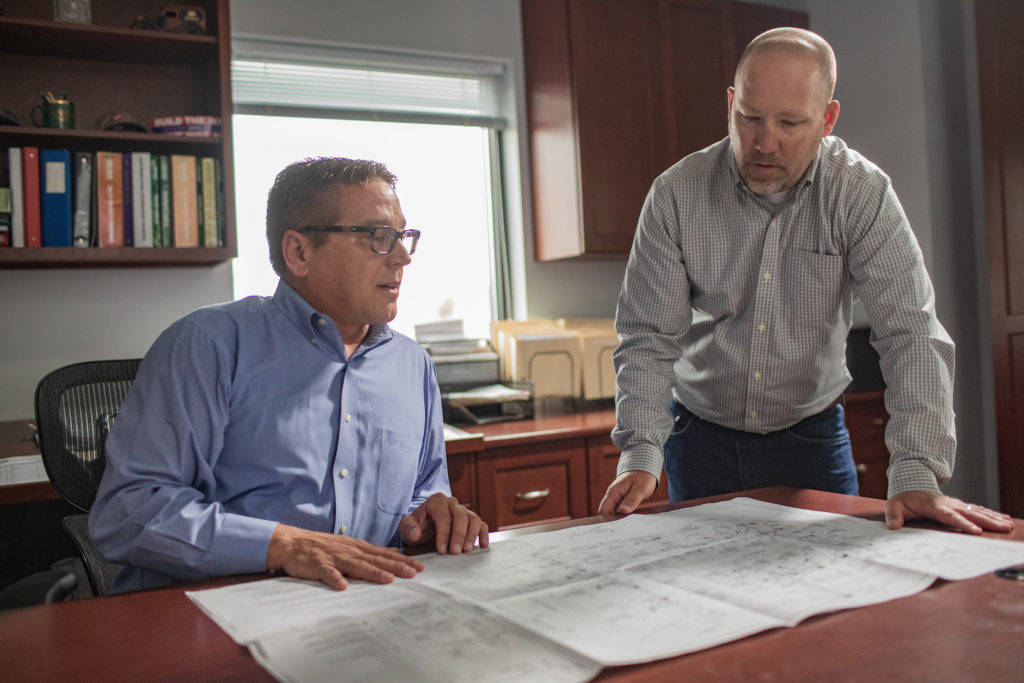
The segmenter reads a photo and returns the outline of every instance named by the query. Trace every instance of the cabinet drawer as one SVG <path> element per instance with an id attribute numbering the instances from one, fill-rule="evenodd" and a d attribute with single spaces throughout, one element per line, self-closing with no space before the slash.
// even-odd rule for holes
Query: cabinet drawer
<path id="1" fill-rule="evenodd" d="M 866 446 L 862 445 L 854 448 L 853 455 L 856 467 L 860 495 L 866 497 L 886 499 L 888 487 L 887 470 L 889 463 L 889 453 L 884 444 L 873 444 Z"/>
<path id="2" fill-rule="evenodd" d="M 489 449 L 477 461 L 477 489 L 480 514 L 493 530 L 532 524 L 564 520 L 588 515 L 586 453 L 584 439 L 567 439 L 553 442 Z"/>
<path id="3" fill-rule="evenodd" d="M 889 417 L 881 400 L 866 402 L 848 403 L 846 407 L 846 421 L 851 437 L 851 441 L 855 444 L 861 441 L 884 440 L 885 430 Z"/>
<path id="4" fill-rule="evenodd" d="M 561 462 L 510 468 L 499 471 L 495 477 L 497 517 L 499 529 L 528 524 L 571 519 L 568 463 Z"/>

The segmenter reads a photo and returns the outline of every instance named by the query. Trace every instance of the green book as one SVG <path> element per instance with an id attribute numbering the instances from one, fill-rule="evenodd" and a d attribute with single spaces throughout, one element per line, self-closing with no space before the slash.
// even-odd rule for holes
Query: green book
<path id="1" fill-rule="evenodd" d="M 203 192 L 204 188 L 203 184 L 201 168 L 201 158 L 197 158 L 195 179 L 196 185 L 196 203 L 195 207 L 196 217 L 197 239 L 197 246 L 202 247 L 207 246 L 205 242 L 205 230 L 206 232 Z"/>
<path id="2" fill-rule="evenodd" d="M 159 160 L 160 171 L 159 175 L 160 181 L 160 206 L 162 242 L 162 247 L 174 247 L 174 235 L 172 213 L 171 184 L 171 168 L 169 155 L 160 155 Z"/>
<path id="3" fill-rule="evenodd" d="M 151 195 L 152 211 L 152 239 L 154 247 L 164 247 L 163 237 L 160 189 L 160 174 L 159 155 L 153 153 L 150 158 L 150 186 L 149 190 Z"/>
<path id="4" fill-rule="evenodd" d="M 204 238 L 200 244 L 207 247 L 223 246 L 220 237 L 220 228 L 218 220 L 217 203 L 216 166 L 214 157 L 201 157 L 200 162 L 200 168 L 197 177 L 200 187 L 200 194 L 198 202 L 200 217 L 200 221 L 204 231 Z"/>
<path id="5" fill-rule="evenodd" d="M 3 186 L 0 190 L 0 247 L 4 247 L 11 246 L 11 216 L 12 210 L 11 189 Z"/>
<path id="6" fill-rule="evenodd" d="M 226 209 L 224 195 L 224 185 L 222 164 L 220 158 L 214 158 L 214 164 L 216 195 L 216 203 L 218 234 L 218 246 L 226 246 L 226 232 L 227 224 Z"/>

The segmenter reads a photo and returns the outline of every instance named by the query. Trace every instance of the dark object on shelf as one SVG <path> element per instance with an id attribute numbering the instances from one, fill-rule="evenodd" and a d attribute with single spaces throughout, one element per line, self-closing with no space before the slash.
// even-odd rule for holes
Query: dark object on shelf
<path id="1" fill-rule="evenodd" d="M 96 128 L 99 130 L 114 131 L 149 132 L 149 128 L 136 120 L 131 114 L 120 112 L 107 111 L 97 121 Z"/>
<path id="2" fill-rule="evenodd" d="M 15 114 L 10 110 L 5 107 L 0 106 L 0 125 L 6 125 L 19 126 L 20 124 Z M 0 12 L 0 16 L 2 16 L 2 12 Z"/>
<path id="3" fill-rule="evenodd" d="M 40 92 L 41 103 L 32 107 L 31 112 L 32 123 L 37 127 L 42 127 L 62 129 L 75 129 L 75 104 L 69 100 L 66 93 L 61 93 L 60 98 L 48 91 Z M 35 116 L 38 111 L 39 119 Z"/>
<path id="4" fill-rule="evenodd" d="M 180 5 L 170 5 L 162 8 L 161 13 L 150 18 L 139 16 L 133 22 L 130 28 L 148 30 L 153 30 L 193 34 L 201 34 L 206 33 L 206 13 L 201 7 Z"/>

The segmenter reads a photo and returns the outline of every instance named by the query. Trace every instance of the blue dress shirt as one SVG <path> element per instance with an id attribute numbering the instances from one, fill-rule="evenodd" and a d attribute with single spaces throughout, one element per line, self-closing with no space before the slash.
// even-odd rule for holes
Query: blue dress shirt
<path id="1" fill-rule="evenodd" d="M 383 325 L 371 327 L 363 343 L 350 359 L 335 325 L 282 281 L 273 297 L 254 297 L 199 309 L 167 328 L 147 353 L 106 443 L 106 468 L 90 518 L 90 532 L 106 558 L 130 566 L 117 577 L 116 592 L 217 575 L 265 571 L 268 545 L 277 522 L 316 531 L 354 536 L 379 545 L 397 545 L 399 520 L 435 492 L 449 494 L 440 397 L 433 363 L 419 344 Z"/>

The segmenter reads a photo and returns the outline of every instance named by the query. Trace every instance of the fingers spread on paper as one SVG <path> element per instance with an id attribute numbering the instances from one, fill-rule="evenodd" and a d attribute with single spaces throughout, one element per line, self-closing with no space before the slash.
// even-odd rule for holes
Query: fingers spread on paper
<path id="1" fill-rule="evenodd" d="M 900 528 L 907 521 L 918 519 L 931 519 L 968 533 L 979 534 L 984 531 L 1007 532 L 1013 530 L 1013 521 L 1009 515 L 981 506 L 965 503 L 959 499 L 928 491 L 908 491 L 893 496 L 887 501 L 885 514 L 887 524 L 890 529 Z"/>
<path id="2" fill-rule="evenodd" d="M 268 551 L 267 568 L 271 570 L 280 570 L 294 577 L 321 581 L 327 585 L 340 590 L 347 586 L 346 577 L 371 581 L 378 583 L 390 583 L 395 577 L 410 578 L 425 567 L 421 561 L 403 555 L 395 549 L 381 547 L 356 538 L 310 531 L 279 524 L 275 529 Z"/>

